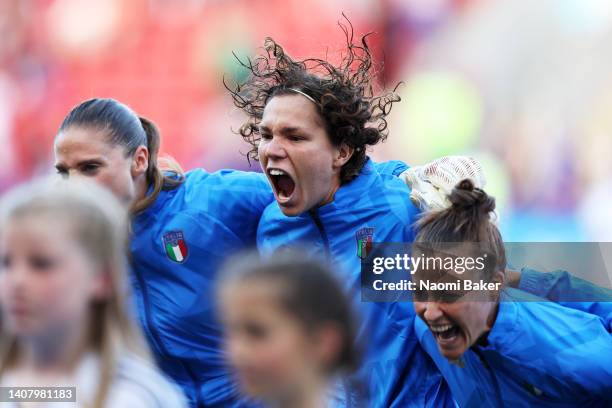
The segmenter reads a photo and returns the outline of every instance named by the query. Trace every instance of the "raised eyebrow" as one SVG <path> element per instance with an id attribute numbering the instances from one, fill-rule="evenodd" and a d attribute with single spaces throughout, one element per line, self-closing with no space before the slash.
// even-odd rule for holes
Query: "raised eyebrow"
<path id="1" fill-rule="evenodd" d="M 302 130 L 298 127 L 289 126 L 281 128 L 281 133 L 292 133 L 301 131 Z"/>
<path id="2" fill-rule="evenodd" d="M 303 130 L 299 127 L 291 126 L 285 126 L 281 128 L 280 129 L 280 133 L 283 134 L 288 134 L 297 132 L 301 132 Z M 263 132 L 271 133 L 271 129 L 266 126 L 261 126 L 260 124 L 259 129 L 260 132 L 264 131 Z"/>
<path id="3" fill-rule="evenodd" d="M 302 132 L 302 130 L 300 127 L 292 126 L 284 126 L 280 128 L 280 133 L 283 134 L 289 134 L 298 132 Z"/>

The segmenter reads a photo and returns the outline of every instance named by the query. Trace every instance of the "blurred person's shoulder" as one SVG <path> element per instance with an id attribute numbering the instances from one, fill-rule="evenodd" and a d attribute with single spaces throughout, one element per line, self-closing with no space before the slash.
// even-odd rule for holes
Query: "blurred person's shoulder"
<path id="1" fill-rule="evenodd" d="M 182 408 L 187 407 L 186 400 L 178 387 L 168 379 L 151 363 L 131 353 L 125 353 L 119 357 L 104 406 L 110 408 L 143 408 L 147 407 L 172 408 Z M 82 356 L 75 371 L 70 375 L 57 377 L 51 386 L 58 387 L 72 387 L 76 390 L 77 406 L 86 406 L 94 400 L 102 378 L 103 365 L 101 357 L 98 353 L 88 352 Z M 26 387 L 20 376 L 8 371 L 0 379 L 0 387 Z M 68 403 L 56 402 L 57 407 L 74 406 L 74 403 Z M 6 407 L 14 406 L 10 404 Z"/>
<path id="2" fill-rule="evenodd" d="M 123 407 L 138 408 L 143 407 L 178 408 L 187 407 L 186 401 L 179 387 L 166 377 L 151 363 L 131 353 L 124 353 L 119 360 L 115 377 L 108 395 L 106 406 L 111 407 Z"/>

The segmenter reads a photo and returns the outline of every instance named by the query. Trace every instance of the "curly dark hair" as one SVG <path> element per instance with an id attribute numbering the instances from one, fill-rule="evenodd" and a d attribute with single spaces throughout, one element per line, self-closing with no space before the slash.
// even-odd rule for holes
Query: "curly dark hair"
<path id="1" fill-rule="evenodd" d="M 300 60 L 295 60 L 285 53 L 282 47 L 271 38 L 266 38 L 264 44 L 265 53 L 252 60 L 248 58 L 244 61 L 234 54 L 239 64 L 249 71 L 249 78 L 244 82 L 229 86 L 224 78 L 224 85 L 231 94 L 235 105 L 247 114 L 249 119 L 236 131 L 253 147 L 247 154 L 248 159 L 258 160 L 259 126 L 266 105 L 273 96 L 296 94 L 295 90 L 305 93 L 315 101 L 324 120 L 327 132 L 334 146 L 339 146 L 343 143 L 355 149 L 352 157 L 341 169 L 340 180 L 342 184 L 349 182 L 358 175 L 366 161 L 366 148 L 386 139 L 388 131 L 386 117 L 390 113 L 393 103 L 400 101 L 400 97 L 395 93 L 396 88 L 391 92 L 375 95 L 373 80 L 375 76 L 373 59 L 367 40 L 369 33 L 361 37 L 358 44 L 354 43 L 354 35 L 353 26 L 345 15 L 346 24 L 338 23 L 345 35 L 347 48 L 340 64 L 336 66 L 326 60 L 311 58 Z"/>

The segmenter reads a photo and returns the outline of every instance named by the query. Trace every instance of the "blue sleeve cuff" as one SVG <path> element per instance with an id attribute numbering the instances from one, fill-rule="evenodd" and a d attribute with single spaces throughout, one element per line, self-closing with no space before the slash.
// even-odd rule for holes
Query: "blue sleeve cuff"
<path id="1" fill-rule="evenodd" d="M 521 271 L 521 278 L 519 284 L 519 289 L 549 300 L 556 302 L 608 302 L 612 301 L 612 289 L 602 287 L 590 282 L 572 275 L 569 272 L 561 270 L 550 272 L 539 272 L 529 268 L 523 268 Z"/>
<path id="2" fill-rule="evenodd" d="M 544 298 L 548 298 L 553 285 L 554 277 L 552 273 L 544 273 L 533 270 L 529 268 L 521 268 L 521 276 L 518 288 L 519 289 L 537 296 Z"/>

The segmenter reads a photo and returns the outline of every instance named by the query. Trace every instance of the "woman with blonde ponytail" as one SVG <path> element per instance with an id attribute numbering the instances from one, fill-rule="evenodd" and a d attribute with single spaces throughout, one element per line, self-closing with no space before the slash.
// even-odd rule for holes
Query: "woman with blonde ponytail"
<path id="1" fill-rule="evenodd" d="M 73 184 L 36 182 L 16 189 L 2 199 L 0 217 L 0 309 L 3 313 L 0 341 L 0 387 L 76 387 L 76 406 L 98 408 L 109 407 L 184 407 L 185 403 L 180 391 L 156 371 L 140 330 L 130 318 L 126 308 L 127 280 L 125 252 L 126 236 L 126 212 L 111 194 L 91 182 Z"/>

